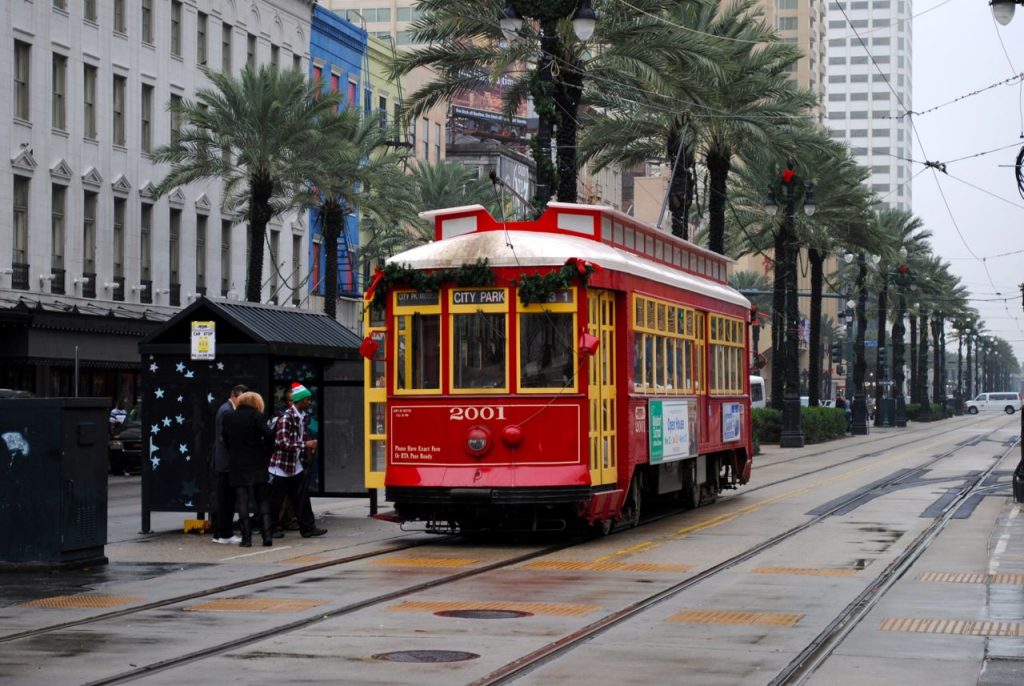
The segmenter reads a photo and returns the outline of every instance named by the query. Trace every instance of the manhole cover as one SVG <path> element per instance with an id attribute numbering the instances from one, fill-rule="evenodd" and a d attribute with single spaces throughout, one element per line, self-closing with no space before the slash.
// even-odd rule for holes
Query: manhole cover
<path id="1" fill-rule="evenodd" d="M 479 654 L 461 651 L 433 650 L 410 650 L 406 651 L 397 651 L 372 655 L 373 659 L 379 660 L 412 663 L 437 663 L 463 661 L 480 658 Z"/>
<path id="2" fill-rule="evenodd" d="M 464 610 L 446 610 L 433 613 L 437 616 L 457 618 L 480 619 L 498 619 L 519 618 L 532 616 L 532 613 L 523 611 L 490 609 L 468 609 Z"/>

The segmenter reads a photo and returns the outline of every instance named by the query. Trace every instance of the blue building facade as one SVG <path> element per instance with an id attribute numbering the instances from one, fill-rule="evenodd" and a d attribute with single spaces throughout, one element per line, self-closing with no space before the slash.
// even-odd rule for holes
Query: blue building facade
<path id="1" fill-rule="evenodd" d="M 367 51 L 367 32 L 335 13 L 319 5 L 314 5 L 310 39 L 310 78 L 323 80 L 325 90 L 342 90 L 344 108 L 361 108 L 360 96 L 363 82 L 368 80 Z M 309 262 L 311 269 L 310 292 L 322 295 L 324 291 L 325 259 L 338 259 L 338 292 L 340 296 L 358 297 L 362 292 L 358 267 L 359 221 L 357 216 L 348 216 L 344 233 L 340 239 L 337 257 L 324 255 L 319 212 L 310 211 L 310 231 Z"/>

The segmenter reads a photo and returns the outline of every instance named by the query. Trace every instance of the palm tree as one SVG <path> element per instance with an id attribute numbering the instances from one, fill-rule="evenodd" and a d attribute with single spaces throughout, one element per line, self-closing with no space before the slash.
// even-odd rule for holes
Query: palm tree
<path id="1" fill-rule="evenodd" d="M 322 115 L 327 133 L 316 148 L 316 155 L 309 159 L 305 170 L 312 186 L 295 195 L 295 204 L 301 208 L 317 210 L 317 220 L 321 226 L 325 259 L 324 294 L 324 313 L 336 317 L 338 292 L 338 247 L 348 222 L 361 212 L 368 217 L 384 214 L 406 226 L 415 216 L 415 201 L 412 179 L 403 172 L 404 157 L 389 146 L 389 132 L 380 127 L 377 117 L 365 117 L 354 110 L 345 109 Z"/>
<path id="2" fill-rule="evenodd" d="M 194 100 L 172 101 L 170 110 L 183 123 L 169 145 L 161 146 L 152 154 L 156 162 L 170 164 L 171 168 L 158 187 L 158 194 L 165 194 L 177 186 L 205 179 L 221 179 L 224 188 L 223 209 L 244 212 L 249 224 L 246 299 L 254 303 L 261 300 L 265 231 L 270 219 L 286 209 L 295 190 L 303 184 L 302 172 L 323 132 L 325 115 L 338 106 L 340 94 L 322 93 L 321 83 L 308 81 L 299 71 L 280 71 L 272 65 L 265 65 L 256 70 L 246 67 L 239 78 L 215 72 L 207 74 L 213 86 L 198 90 Z"/>

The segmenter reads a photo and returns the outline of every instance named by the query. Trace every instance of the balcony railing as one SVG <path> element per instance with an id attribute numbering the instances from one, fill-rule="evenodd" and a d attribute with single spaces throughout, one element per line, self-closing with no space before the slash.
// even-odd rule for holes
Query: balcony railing
<path id="1" fill-rule="evenodd" d="M 113 289 L 112 298 L 115 301 L 119 301 L 123 302 L 125 299 L 125 276 L 114 276 L 113 281 L 117 286 Z"/>
<path id="2" fill-rule="evenodd" d="M 66 293 L 66 270 L 62 268 L 55 268 L 51 268 L 51 273 L 53 277 L 50 284 L 51 293 L 62 295 Z"/>
<path id="3" fill-rule="evenodd" d="M 84 272 L 82 275 L 82 296 L 88 298 L 96 298 L 96 274 L 92 272 Z"/>
<path id="4" fill-rule="evenodd" d="M 30 265 L 26 263 L 13 262 L 12 265 L 12 289 L 29 290 L 29 275 Z"/>

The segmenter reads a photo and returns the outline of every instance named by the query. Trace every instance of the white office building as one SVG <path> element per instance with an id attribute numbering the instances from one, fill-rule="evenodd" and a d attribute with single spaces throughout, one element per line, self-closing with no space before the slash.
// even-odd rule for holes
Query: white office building
<path id="1" fill-rule="evenodd" d="M 834 139 L 847 141 L 859 163 L 871 170 L 869 184 L 884 206 L 907 210 L 911 208 L 911 156 L 912 148 L 910 118 L 905 114 L 912 109 L 912 4 L 907 0 L 830 0 L 828 4 L 827 49 L 827 123 Z"/>
<path id="2" fill-rule="evenodd" d="M 0 146 L 10 158 L 0 171 L 0 387 L 17 386 L 43 394 L 67 394 L 71 386 L 70 360 L 76 345 L 85 395 L 134 396 L 138 336 L 200 294 L 242 299 L 245 285 L 247 229 L 241 217 L 221 212 L 221 189 L 217 181 L 181 187 L 160 198 L 153 191 L 166 172 L 148 153 L 169 141 L 175 124 L 166 106 L 175 98 L 188 98 L 207 83 L 205 68 L 238 74 L 246 64 L 275 63 L 307 70 L 312 0 L 7 0 L 0 11 L 0 104 Z M 306 219 L 294 214 L 276 218 L 268 230 L 263 301 L 301 301 L 300 281 L 308 269 Z"/>

